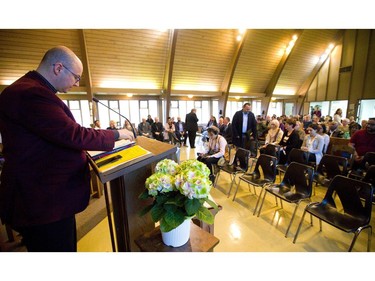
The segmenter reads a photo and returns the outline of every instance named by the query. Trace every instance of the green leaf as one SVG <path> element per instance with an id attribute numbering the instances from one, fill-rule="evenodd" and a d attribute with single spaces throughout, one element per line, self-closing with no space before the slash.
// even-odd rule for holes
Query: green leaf
<path id="1" fill-rule="evenodd" d="M 153 207 L 153 205 L 148 205 L 150 206 L 147 206 L 140 211 L 140 216 L 142 216 L 148 213 Z"/>
<path id="2" fill-rule="evenodd" d="M 204 200 L 212 207 L 216 210 L 219 210 L 217 204 L 213 201 L 207 198 Z"/>
<path id="3" fill-rule="evenodd" d="M 163 216 L 164 216 L 165 212 L 165 211 L 162 205 L 156 204 L 152 207 L 151 212 L 151 216 L 153 221 L 155 222 L 160 221 Z"/>
<path id="4" fill-rule="evenodd" d="M 192 216 L 196 214 L 196 213 L 202 205 L 199 199 L 194 198 L 185 201 L 185 209 L 187 213 L 188 216 Z"/>
<path id="5" fill-rule="evenodd" d="M 206 208 L 202 206 L 201 206 L 196 214 L 197 219 L 201 220 L 209 224 L 213 224 L 214 222 L 214 217 L 210 211 Z"/>
<path id="6" fill-rule="evenodd" d="M 146 199 L 150 197 L 149 193 L 148 195 L 148 190 L 147 189 L 145 190 L 139 195 L 139 199 Z"/>
<path id="7" fill-rule="evenodd" d="M 180 210 L 178 208 L 176 212 L 166 212 L 163 218 L 160 222 L 160 227 L 161 231 L 166 232 L 167 232 L 175 228 L 181 224 L 185 219 L 185 217 L 184 213 Z"/>

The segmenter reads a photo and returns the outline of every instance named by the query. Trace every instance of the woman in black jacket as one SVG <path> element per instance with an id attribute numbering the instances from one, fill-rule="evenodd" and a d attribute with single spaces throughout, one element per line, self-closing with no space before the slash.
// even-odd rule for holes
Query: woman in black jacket
<path id="1" fill-rule="evenodd" d="M 288 158 L 289 152 L 294 148 L 300 148 L 302 144 L 300 140 L 299 135 L 295 129 L 294 129 L 296 125 L 296 121 L 293 119 L 287 119 L 285 123 L 285 130 L 282 138 L 279 144 L 281 146 L 280 151 L 280 155 L 279 164 L 285 164 Z"/>

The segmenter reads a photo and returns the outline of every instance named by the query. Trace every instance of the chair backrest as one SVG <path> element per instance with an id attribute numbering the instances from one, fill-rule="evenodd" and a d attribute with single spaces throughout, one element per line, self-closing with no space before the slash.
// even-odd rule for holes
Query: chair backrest
<path id="1" fill-rule="evenodd" d="M 309 152 L 305 151 L 304 151 L 301 149 L 293 148 L 289 153 L 287 163 L 295 162 L 303 164 L 307 164 L 308 162 L 309 156 Z"/>
<path id="2" fill-rule="evenodd" d="M 238 147 L 236 152 L 233 164 L 235 166 L 246 172 L 248 169 L 249 160 L 250 156 L 250 150 L 248 150 Z"/>
<path id="3" fill-rule="evenodd" d="M 348 159 L 348 168 L 351 168 L 354 160 L 354 156 L 355 150 L 354 148 L 348 145 L 342 145 L 340 144 L 336 145 L 336 144 L 332 146 L 331 153 L 333 155 L 344 157 Z"/>
<path id="4" fill-rule="evenodd" d="M 259 166 L 262 170 L 262 174 L 264 179 L 267 179 L 273 182 L 275 181 L 277 173 L 276 167 L 277 163 L 277 159 L 276 157 L 265 154 L 261 154 L 258 158 L 254 169 L 254 173 L 258 174 L 260 178 L 261 172 L 260 174 Z"/>
<path id="5" fill-rule="evenodd" d="M 280 158 L 280 147 L 279 145 L 269 144 L 265 147 L 264 152 L 264 154 L 271 156 L 278 158 L 276 159 L 279 160 Z"/>
<path id="6" fill-rule="evenodd" d="M 312 187 L 314 171 L 313 167 L 303 164 L 296 162 L 291 162 L 287 167 L 285 174 L 282 181 L 280 185 L 290 187 L 291 189 L 294 187 L 296 192 L 305 194 L 307 198 L 310 197 L 312 193 Z"/>
<path id="7" fill-rule="evenodd" d="M 375 165 L 375 152 L 367 152 L 364 156 L 363 160 L 365 164 L 366 168 L 371 167 L 369 166 Z"/>
<path id="8" fill-rule="evenodd" d="M 347 174 L 347 168 L 348 162 L 347 158 L 328 154 L 324 154 L 317 168 L 317 172 L 322 175 L 329 179 L 333 179 L 336 175 L 342 175 L 346 176 Z"/>
<path id="9" fill-rule="evenodd" d="M 329 186 L 322 202 L 322 204 L 328 204 L 334 207 L 336 207 L 334 195 L 334 192 L 341 202 L 343 209 L 344 213 L 351 215 L 358 218 L 359 217 L 365 218 L 364 224 L 370 222 L 372 206 L 373 188 L 370 184 L 365 182 L 339 175 L 334 177 Z M 363 204 L 361 198 L 365 201 L 364 206 Z"/>
<path id="10" fill-rule="evenodd" d="M 375 165 L 371 165 L 368 169 L 365 175 L 362 180 L 362 181 L 372 184 L 372 185 L 375 189 Z"/>

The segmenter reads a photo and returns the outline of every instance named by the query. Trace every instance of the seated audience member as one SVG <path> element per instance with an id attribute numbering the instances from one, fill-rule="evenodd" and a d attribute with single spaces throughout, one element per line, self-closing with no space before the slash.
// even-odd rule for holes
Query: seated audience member
<path id="1" fill-rule="evenodd" d="M 326 131 L 326 127 L 324 123 L 318 125 L 318 134 L 322 136 L 324 141 L 323 152 L 324 155 L 327 151 L 329 145 L 330 139 L 331 138 L 327 135 Z"/>
<path id="2" fill-rule="evenodd" d="M 285 130 L 282 138 L 279 144 L 281 148 L 280 149 L 280 158 L 279 163 L 281 164 L 285 164 L 288 158 L 288 156 L 290 152 L 293 148 L 300 148 L 301 144 L 297 131 L 295 130 L 296 122 L 294 119 L 287 119 L 285 123 Z"/>
<path id="3" fill-rule="evenodd" d="M 267 134 L 269 123 L 260 116 L 258 116 L 257 119 L 257 132 L 258 140 L 261 141 L 265 141 L 266 136 Z M 268 117 L 270 118 L 269 115 Z"/>
<path id="4" fill-rule="evenodd" d="M 188 146 L 186 144 L 187 141 L 186 128 L 185 122 L 181 121 L 181 117 L 177 117 L 177 121 L 175 124 L 175 134 L 176 134 L 178 141 L 179 139 L 180 146 L 182 146 L 182 142 L 184 146 Z"/>
<path id="5" fill-rule="evenodd" d="M 279 145 L 279 143 L 281 140 L 283 136 L 283 132 L 280 128 L 279 125 L 279 121 L 275 119 L 273 119 L 270 123 L 270 127 L 268 131 L 265 139 L 265 143 L 260 149 L 260 153 L 264 153 L 264 151 L 268 144 L 277 145 Z"/>
<path id="6" fill-rule="evenodd" d="M 117 130 L 116 126 L 116 122 L 114 120 L 110 120 L 109 127 L 106 128 L 112 130 Z"/>
<path id="7" fill-rule="evenodd" d="M 307 129 L 308 134 L 307 134 L 301 147 L 302 150 L 310 152 L 309 153 L 309 162 L 315 162 L 317 166 L 318 165 L 323 155 L 323 152 L 324 140 L 322 136 L 318 134 L 318 125 L 316 124 L 310 124 Z"/>
<path id="8" fill-rule="evenodd" d="M 95 120 L 94 123 L 94 129 L 98 129 L 96 130 L 101 129 L 101 125 L 99 120 Z"/>
<path id="9" fill-rule="evenodd" d="M 175 144 L 179 142 L 179 141 L 176 135 L 175 134 L 175 127 L 173 122 L 171 118 L 168 118 L 168 120 L 164 127 L 164 139 L 168 139 L 169 143 L 171 144 Z"/>
<path id="10" fill-rule="evenodd" d="M 152 115 L 148 115 L 148 117 L 146 121 L 150 124 L 150 127 L 154 122 L 154 121 L 151 116 Z"/>
<path id="11" fill-rule="evenodd" d="M 300 121 L 296 121 L 295 131 L 298 133 L 300 141 L 300 146 L 301 146 L 305 137 L 306 134 L 304 129 L 303 131 L 303 125 Z"/>
<path id="12" fill-rule="evenodd" d="M 125 120 L 124 124 L 123 129 L 127 129 L 131 131 L 133 130 L 132 127 L 132 126 L 128 120 Z"/>
<path id="13" fill-rule="evenodd" d="M 218 127 L 220 131 L 220 135 L 222 135 L 225 125 L 224 127 L 224 117 L 221 117 L 219 118 Z"/>
<path id="14" fill-rule="evenodd" d="M 339 125 L 336 121 L 332 121 L 329 126 L 329 130 L 327 134 L 331 137 L 333 137 L 342 138 L 343 136 L 343 132 L 340 131 L 338 127 Z"/>
<path id="15" fill-rule="evenodd" d="M 366 130 L 366 125 L 367 127 L 368 120 L 365 120 L 365 119 L 361 121 L 361 128 L 362 130 Z"/>
<path id="16" fill-rule="evenodd" d="M 312 123 L 311 119 L 311 115 L 309 114 L 307 114 L 303 116 L 303 128 L 305 131 L 306 132 L 308 126 Z"/>
<path id="17" fill-rule="evenodd" d="M 232 125 L 229 117 L 225 117 L 223 123 L 224 121 L 224 129 L 222 135 L 226 140 L 228 144 L 232 144 Z"/>
<path id="18" fill-rule="evenodd" d="M 151 128 L 152 135 L 154 139 L 158 140 L 163 142 L 164 138 L 163 134 L 164 128 L 161 122 L 160 122 L 158 117 L 155 117 L 155 121 L 152 123 Z"/>
<path id="19" fill-rule="evenodd" d="M 142 118 L 142 122 L 138 125 L 138 133 L 140 136 L 144 136 L 150 138 L 151 138 L 151 125 L 147 122 L 145 118 Z"/>
<path id="20" fill-rule="evenodd" d="M 355 117 L 354 116 L 350 116 L 349 121 L 349 128 L 350 136 L 352 136 L 356 131 L 361 129 L 361 125 L 355 121 Z"/>
<path id="21" fill-rule="evenodd" d="M 341 126 L 339 123 L 338 130 L 343 133 L 343 138 L 348 139 L 350 138 L 350 132 L 349 123 L 349 119 L 345 118 L 342 118 L 341 122 Z"/>
<path id="22" fill-rule="evenodd" d="M 354 135 L 350 138 L 349 145 L 355 148 L 354 161 L 353 165 L 353 169 L 364 169 L 365 167 L 363 162 L 363 158 L 366 152 L 375 152 L 375 117 L 373 118 L 369 118 L 367 125 L 365 130 L 359 130 L 353 134 Z"/>
<path id="23" fill-rule="evenodd" d="M 214 183 L 215 179 L 215 177 L 213 173 L 212 166 L 213 164 L 217 164 L 220 158 L 224 156 L 227 144 L 227 142 L 223 136 L 219 135 L 219 130 L 216 126 L 212 126 L 208 128 L 207 129 L 209 141 L 208 139 L 208 151 L 204 153 L 199 153 L 198 156 L 197 160 L 198 160 L 206 164 L 210 171 L 210 176 L 209 176 L 212 183 Z"/>

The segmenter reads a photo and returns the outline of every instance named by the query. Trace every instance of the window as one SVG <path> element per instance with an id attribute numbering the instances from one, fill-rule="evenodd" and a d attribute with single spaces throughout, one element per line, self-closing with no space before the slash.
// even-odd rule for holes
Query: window
<path id="1" fill-rule="evenodd" d="M 331 101 L 330 115 L 329 113 L 329 115 L 333 117 L 337 109 L 341 108 L 342 110 L 342 118 L 344 118 L 346 117 L 347 107 L 348 101 L 346 100 L 342 100 L 340 101 Z"/>
<path id="2" fill-rule="evenodd" d="M 69 108 L 77 123 L 84 127 L 88 127 L 89 128 L 92 121 L 89 105 L 89 102 L 86 100 L 63 100 L 63 101 Z"/>
<path id="3" fill-rule="evenodd" d="M 359 115 L 358 122 L 361 123 L 362 121 L 363 120 L 367 120 L 372 117 L 375 117 L 375 100 L 373 99 L 371 100 L 361 100 L 358 117 Z"/>
<path id="4" fill-rule="evenodd" d="M 269 106 L 267 115 L 271 116 L 275 114 L 278 117 L 282 115 L 282 112 L 283 102 L 281 102 L 271 101 Z"/>

